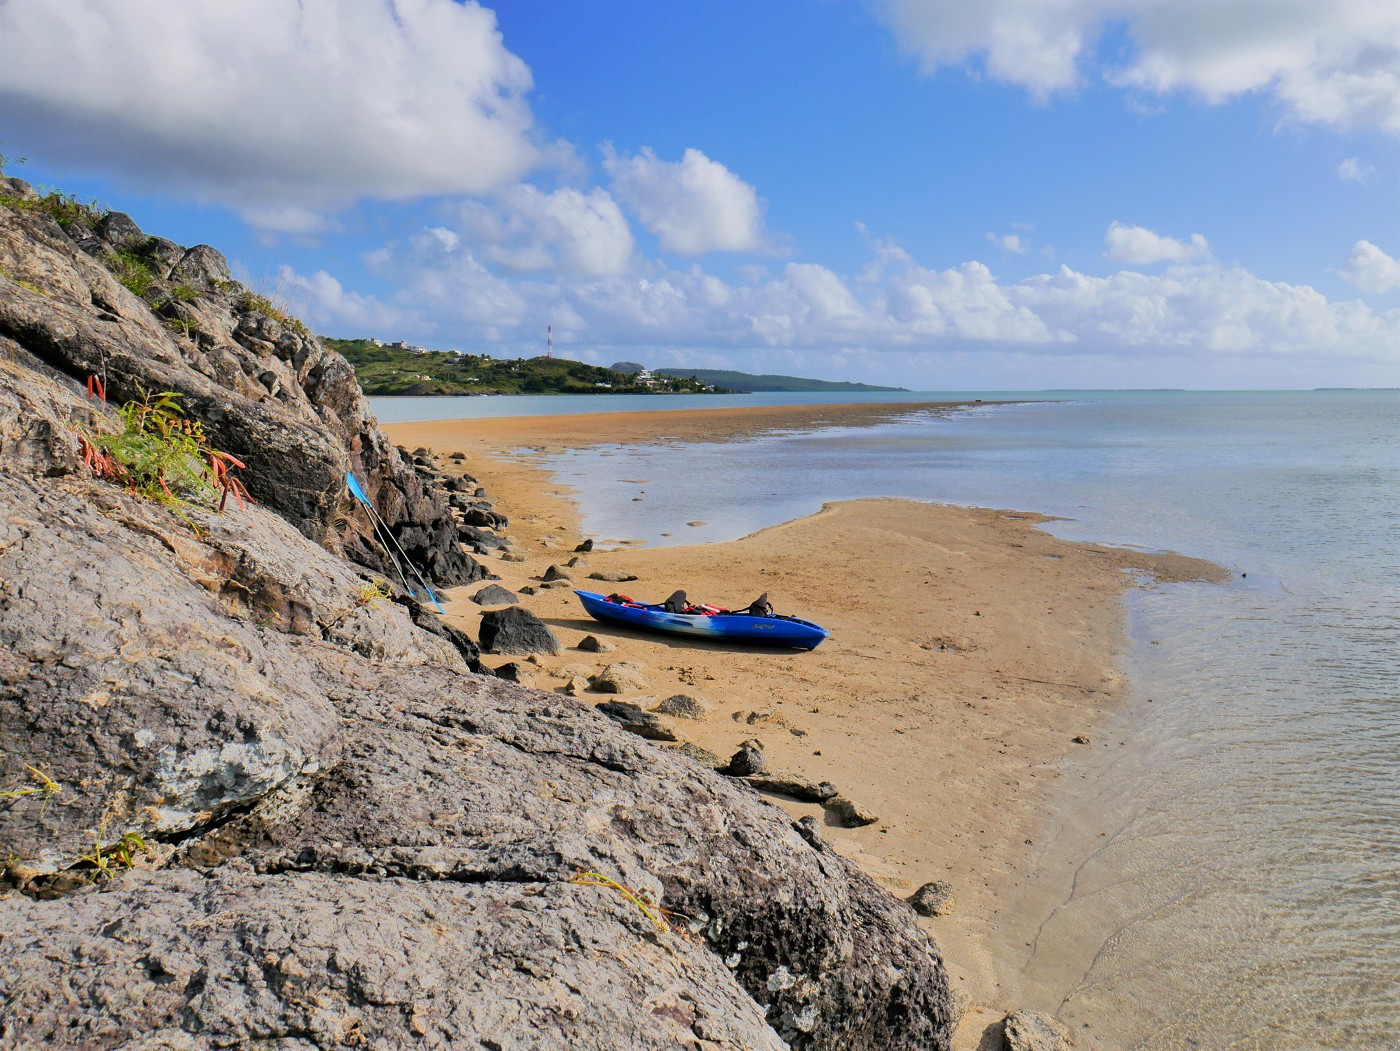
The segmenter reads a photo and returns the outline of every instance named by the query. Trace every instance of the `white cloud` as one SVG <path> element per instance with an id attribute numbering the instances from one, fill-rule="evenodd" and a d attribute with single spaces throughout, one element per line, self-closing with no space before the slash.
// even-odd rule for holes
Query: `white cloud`
<path id="1" fill-rule="evenodd" d="M 416 311 L 400 309 L 372 297 L 346 290 L 338 279 L 325 271 L 303 276 L 287 265 L 280 268 L 273 298 L 287 301 L 287 312 L 314 323 L 326 322 L 318 327 L 319 331 L 334 334 L 343 330 L 351 333 L 401 330 L 405 328 L 421 329 L 423 321 Z"/>
<path id="2" fill-rule="evenodd" d="M 461 234 L 477 249 L 484 261 L 514 272 L 550 271 L 568 275 L 599 276 L 626 272 L 635 246 L 630 227 L 613 197 L 599 187 L 586 192 L 566 187 L 547 194 L 533 186 L 524 183 L 501 194 L 492 204 L 470 200 L 455 206 Z"/>
<path id="3" fill-rule="evenodd" d="M 1029 246 L 1024 238 L 1015 233 L 1000 235 L 988 231 L 986 236 L 990 242 L 1005 251 L 1015 254 L 1025 254 L 1028 250 Z"/>
<path id="4" fill-rule="evenodd" d="M 658 238 L 665 249 L 688 255 L 719 251 L 763 251 L 766 242 L 761 207 L 755 188 L 697 149 L 687 149 L 679 162 L 663 162 L 648 147 L 633 155 L 620 155 L 607 145 L 603 164 L 611 177 L 614 192 Z"/>
<path id="5" fill-rule="evenodd" d="M 1355 244 L 1348 262 L 1341 272 L 1344 277 L 1363 293 L 1382 294 L 1400 289 L 1400 261 L 1390 256 L 1377 246 L 1363 239 Z"/>
<path id="6" fill-rule="evenodd" d="M 1199 233 L 1192 234 L 1189 243 L 1158 234 L 1143 227 L 1127 225 L 1114 220 L 1105 234 L 1106 256 L 1112 261 L 1128 265 L 1150 265 L 1162 262 L 1182 262 L 1210 258 L 1208 241 Z"/>
<path id="7" fill-rule="evenodd" d="M 501 354 L 537 353 L 543 324 L 553 322 L 558 348 L 578 347 L 587 360 L 609 361 L 642 347 L 658 361 L 663 347 L 677 365 L 760 353 L 772 362 L 786 354 L 815 356 L 835 367 L 842 360 L 931 361 L 941 354 L 1017 355 L 1019 360 L 1099 358 L 1129 385 L 1134 365 L 1168 357 L 1179 364 L 1231 358 L 1235 372 L 1270 369 L 1285 358 L 1296 364 L 1297 375 L 1332 376 L 1339 362 L 1379 370 L 1400 364 L 1400 310 L 1375 311 L 1359 300 L 1332 302 L 1311 287 L 1264 280 L 1244 270 L 1207 263 L 1174 263 L 1158 275 L 1125 268 L 1102 278 L 1068 268 L 1006 283 L 979 261 L 942 269 L 927 268 L 896 244 L 873 240 L 871 261 L 856 274 L 842 274 L 812 263 L 789 263 L 778 273 L 750 267 L 727 281 L 694 265 L 683 271 L 635 260 L 629 273 L 556 277 L 511 275 L 477 257 L 467 240 L 437 227 L 371 257 L 378 272 L 399 282 L 399 290 L 383 309 L 419 327 L 381 329 L 374 334 L 438 338 L 441 346 L 495 346 Z M 319 281 L 308 283 L 323 331 L 344 331 L 374 314 L 374 303 Z M 1378 290 L 1400 287 L 1400 266 L 1377 248 L 1361 241 L 1347 276 Z"/>
<path id="8" fill-rule="evenodd" d="M 532 83 L 528 67 L 504 47 L 492 11 L 451 0 L 276 0 L 151 0 L 115 4 L 100 0 L 6 0 L 0 4 L 0 104 L 12 139 L 53 158 L 114 169 L 139 185 L 170 187 L 247 208 L 250 220 L 298 233 L 316 229 L 315 212 L 360 198 L 409 199 L 423 195 L 488 193 L 510 184 L 542 159 L 525 96 Z"/>
<path id="9" fill-rule="evenodd" d="M 1339 178 L 1345 181 L 1355 182 L 1363 185 L 1369 183 L 1376 174 L 1376 168 L 1354 156 L 1343 159 L 1338 165 L 1336 170 Z"/>
<path id="10" fill-rule="evenodd" d="M 1185 90 L 1214 105 L 1247 92 L 1268 91 L 1295 119 L 1341 127 L 1373 127 L 1400 134 L 1400 7 L 1391 0 L 1295 0 L 1289 3 L 1246 0 L 983 0 L 975 4 L 945 0 L 884 0 L 883 16 L 903 46 L 917 55 L 925 72 L 974 61 L 992 79 L 1021 86 L 1040 100 L 1092 76 L 1154 97 Z M 1096 63 L 1100 38 L 1120 25 L 1136 48 L 1124 64 Z"/>

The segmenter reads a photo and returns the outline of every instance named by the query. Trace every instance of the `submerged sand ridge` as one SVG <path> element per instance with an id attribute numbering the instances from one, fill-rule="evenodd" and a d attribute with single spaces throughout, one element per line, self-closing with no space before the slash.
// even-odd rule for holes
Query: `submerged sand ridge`
<path id="1" fill-rule="evenodd" d="M 588 619 L 569 588 L 543 589 L 521 601 L 551 626 L 566 650 L 540 662 L 533 685 L 562 691 L 571 677 L 623 661 L 641 667 L 643 686 L 620 695 L 583 693 L 582 701 L 625 700 L 648 709 L 675 693 L 698 694 L 713 709 L 703 720 L 670 720 L 682 737 L 726 760 L 745 740 L 759 740 L 771 771 L 829 783 L 880 820 L 860 828 L 839 828 L 820 805 L 772 796 L 792 816 L 816 818 L 823 837 L 901 897 L 934 879 L 950 884 L 954 900 L 946 914 L 925 920 L 945 950 L 954 986 L 969 1007 L 957 1046 L 975 1048 L 986 1026 L 1014 1007 L 1054 1011 L 1056 1004 L 1021 1004 L 1016 985 L 1017 961 L 992 957 L 988 944 L 1008 899 L 1028 874 L 1066 756 L 1093 746 L 1096 714 L 1119 698 L 1125 686 L 1118 664 L 1125 640 L 1122 594 L 1143 582 L 1217 578 L 1223 571 L 1202 560 L 1063 541 L 1037 527 L 1048 519 L 1033 514 L 876 499 L 828 504 L 820 513 L 720 545 L 590 551 L 568 572 L 577 588 L 658 601 L 679 587 L 695 599 L 738 609 L 766 590 L 778 611 L 816 620 L 833 635 L 812 653 L 766 651 L 636 632 Z M 555 449 L 607 442 L 732 438 L 778 428 L 874 422 L 933 407 L 859 405 L 619 414 L 397 425 L 385 429 L 399 444 L 468 453 L 467 467 L 512 519 L 508 533 L 525 562 L 487 561 L 506 589 L 536 586 L 549 565 L 565 566 L 579 540 L 576 507 L 521 448 Z M 471 585 L 450 595 L 449 618 L 474 636 L 481 609 L 467 599 L 479 588 Z M 593 654 L 574 648 L 591 634 L 616 648 Z M 589 572 L 635 573 L 633 583 L 595 582 Z"/>

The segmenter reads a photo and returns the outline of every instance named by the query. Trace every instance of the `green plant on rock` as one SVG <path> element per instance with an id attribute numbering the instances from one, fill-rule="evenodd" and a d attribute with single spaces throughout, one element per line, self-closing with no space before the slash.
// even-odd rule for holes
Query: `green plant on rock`
<path id="1" fill-rule="evenodd" d="M 25 768 L 34 784 L 17 786 L 0 792 L 0 799 L 16 800 L 36 796 L 42 796 L 41 813 L 52 797 L 62 791 L 62 786 L 41 770 L 26 762 Z"/>
<path id="2" fill-rule="evenodd" d="M 378 608 L 380 603 L 392 599 L 392 589 L 384 579 L 362 581 L 357 589 L 355 599 L 351 606 L 336 611 L 332 617 L 321 624 L 322 637 L 328 639 L 335 628 L 357 611 L 367 606 Z"/>
<path id="3" fill-rule="evenodd" d="M 123 286 L 138 296 L 144 296 L 157 281 L 157 277 L 143 257 L 130 249 L 121 249 L 107 260 L 108 268 Z"/>
<path id="4" fill-rule="evenodd" d="M 246 289 L 238 302 L 239 309 L 268 317 L 303 336 L 311 334 L 303 322 L 289 314 L 270 299 Z"/>
<path id="5" fill-rule="evenodd" d="M 0 203 L 17 209 L 47 214 L 66 230 L 73 225 L 79 223 L 91 226 L 108 214 L 108 210 L 101 206 L 95 199 L 86 201 L 74 195 L 58 190 L 50 190 L 44 193 L 31 196 L 21 196 L 10 194 L 0 194 Z"/>
<path id="6" fill-rule="evenodd" d="M 172 330 L 188 337 L 198 334 L 199 330 L 196 320 L 177 317 L 171 318 L 162 318 L 163 323 Z"/>
<path id="7" fill-rule="evenodd" d="M 194 522 L 179 509 L 190 501 L 217 503 L 216 509 L 222 512 L 230 495 L 240 502 L 251 498 L 240 480 L 232 475 L 232 469 L 246 466 L 232 455 L 211 448 L 201 422 L 187 419 L 179 403 L 180 393 L 167 391 L 156 394 L 141 390 L 139 397 L 120 406 L 117 412 L 122 429 L 114 433 L 87 433 L 80 435 L 84 464 L 97 476 L 122 485 L 136 493 L 172 508 L 198 531 Z M 95 397 L 105 400 L 105 392 L 94 376 L 88 387 Z"/>
<path id="8" fill-rule="evenodd" d="M 49 298 L 50 293 L 44 289 L 26 280 L 15 275 L 5 267 L 0 266 L 0 276 L 1 276 L 30 291 Z"/>
<path id="9" fill-rule="evenodd" d="M 654 924 L 658 931 L 670 931 L 684 935 L 684 931 L 668 918 L 678 914 L 654 904 L 643 891 L 635 890 L 614 879 L 595 871 L 579 871 L 566 882 L 573 885 L 602 887 L 611 890 L 628 902 Z"/>
<path id="10" fill-rule="evenodd" d="M 138 856 L 146 853 L 148 848 L 144 838 L 134 832 L 127 832 L 116 843 L 104 846 L 103 842 L 111 815 L 106 815 L 95 833 L 93 851 L 79 858 L 79 863 L 92 869 L 88 882 L 93 884 L 114 879 L 117 872 L 135 867 Z"/>
<path id="11" fill-rule="evenodd" d="M 180 302 L 192 302 L 198 299 L 200 294 L 196 288 L 185 284 L 179 284 L 173 287 L 170 294 L 173 299 Z"/>

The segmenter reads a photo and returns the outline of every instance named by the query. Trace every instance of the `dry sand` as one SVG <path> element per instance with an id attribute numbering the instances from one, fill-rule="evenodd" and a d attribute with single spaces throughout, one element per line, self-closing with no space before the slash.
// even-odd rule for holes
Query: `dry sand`
<path id="1" fill-rule="evenodd" d="M 1146 580 L 1216 579 L 1221 570 L 1198 559 L 1060 541 L 1036 526 L 1047 519 L 1030 513 L 961 508 L 887 499 L 831 503 L 819 513 L 725 544 L 590 552 L 572 573 L 577 587 L 656 601 L 683 587 L 693 600 L 740 608 L 765 590 L 778 610 L 823 623 L 833 635 L 812 653 L 777 653 L 638 633 L 588 620 L 570 589 L 544 590 L 522 602 L 552 627 L 566 651 L 543 661 L 533 685 L 562 690 L 561 670 L 574 664 L 589 672 L 622 660 L 645 666 L 646 688 L 620 698 L 648 707 L 677 692 L 699 694 L 715 707 L 707 720 L 672 720 L 681 736 L 727 759 L 745 739 L 759 738 L 774 770 L 829 781 L 881 819 L 861 829 L 824 828 L 828 841 L 893 892 L 905 897 L 929 880 L 947 881 L 956 898 L 949 914 L 924 921 L 944 950 L 954 988 L 968 1010 L 955 1047 L 975 1048 L 986 1025 L 1013 1008 L 1011 963 L 989 950 L 1000 911 L 1030 870 L 1034 839 L 1047 827 L 1052 792 L 1079 735 L 1093 740 L 1097 715 L 1121 696 L 1120 656 L 1126 639 L 1122 593 Z M 559 449 L 603 442 L 723 439 L 770 429 L 871 422 L 931 407 L 857 405 L 618 414 L 404 424 L 385 428 L 399 445 L 468 453 L 465 465 L 512 520 L 508 533 L 526 562 L 484 561 L 513 592 L 571 558 L 579 537 L 575 505 L 523 449 Z M 468 600 L 476 585 L 450 595 L 449 618 L 475 637 L 480 608 Z M 788 813 L 825 820 L 821 807 L 773 797 Z M 573 648 L 590 633 L 617 646 L 610 654 L 589 653 Z M 634 572 L 635 583 L 590 582 L 589 572 Z M 583 701 L 620 699 L 589 693 Z M 486 657 L 492 667 L 514 658 Z"/>

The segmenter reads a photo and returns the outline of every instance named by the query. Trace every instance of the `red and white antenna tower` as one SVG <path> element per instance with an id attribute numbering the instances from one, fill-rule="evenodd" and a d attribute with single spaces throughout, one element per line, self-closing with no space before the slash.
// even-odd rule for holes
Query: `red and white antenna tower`
<path id="1" fill-rule="evenodd" d="M 552 358 L 552 323 L 547 328 L 546 355 L 547 358 Z"/>

